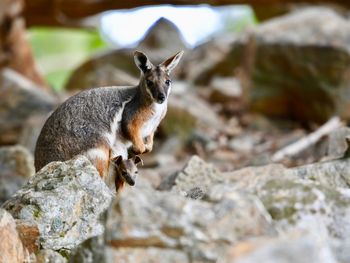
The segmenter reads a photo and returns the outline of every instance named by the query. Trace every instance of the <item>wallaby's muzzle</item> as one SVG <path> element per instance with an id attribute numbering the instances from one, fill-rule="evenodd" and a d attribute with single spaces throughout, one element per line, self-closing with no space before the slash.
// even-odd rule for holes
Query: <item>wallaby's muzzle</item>
<path id="1" fill-rule="evenodd" d="M 158 96 L 157 101 L 160 105 L 161 104 L 165 101 L 166 97 L 163 93 L 160 93 Z"/>

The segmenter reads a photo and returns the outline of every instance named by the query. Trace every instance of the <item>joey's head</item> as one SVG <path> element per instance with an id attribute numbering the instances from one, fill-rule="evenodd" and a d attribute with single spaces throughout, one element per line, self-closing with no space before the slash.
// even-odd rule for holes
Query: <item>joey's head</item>
<path id="1" fill-rule="evenodd" d="M 116 182 L 121 180 L 132 186 L 135 185 L 135 181 L 138 174 L 138 170 L 137 166 L 139 163 L 143 164 L 142 160 L 139 156 L 135 156 L 132 158 L 125 160 L 122 159 L 122 156 L 117 156 L 119 157 L 115 157 L 112 161 L 114 164 L 116 168 L 116 175 L 117 173 Z"/>
<path id="2" fill-rule="evenodd" d="M 153 65 L 145 54 L 139 51 L 135 51 L 134 55 L 134 59 L 136 64 L 141 71 L 140 87 L 145 91 L 145 95 L 151 100 L 157 103 L 161 104 L 166 101 L 171 89 L 171 84 L 170 73 L 177 65 L 183 55 L 183 51 L 181 51 L 166 60 L 160 64 L 156 66 Z"/>

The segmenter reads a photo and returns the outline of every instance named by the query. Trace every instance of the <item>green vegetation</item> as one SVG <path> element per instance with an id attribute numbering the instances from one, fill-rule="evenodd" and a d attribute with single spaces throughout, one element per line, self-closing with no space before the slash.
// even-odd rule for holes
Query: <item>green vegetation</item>
<path id="1" fill-rule="evenodd" d="M 248 7 L 246 7 L 243 12 L 239 15 L 238 16 L 236 12 L 235 14 L 236 9 L 232 8 L 222 10 L 221 13 L 223 17 L 224 25 L 224 31 L 226 32 L 230 32 L 239 33 L 243 31 L 247 28 L 258 24 L 258 20 L 252 8 Z"/>
<path id="2" fill-rule="evenodd" d="M 67 80 L 73 69 L 80 64 L 90 56 L 94 54 L 98 51 L 106 49 L 108 45 L 102 39 L 98 31 L 94 30 L 78 29 L 46 28 L 33 28 L 29 30 L 29 40 L 32 46 L 35 59 L 41 71 L 44 75 L 50 85 L 56 90 L 61 90 Z"/>

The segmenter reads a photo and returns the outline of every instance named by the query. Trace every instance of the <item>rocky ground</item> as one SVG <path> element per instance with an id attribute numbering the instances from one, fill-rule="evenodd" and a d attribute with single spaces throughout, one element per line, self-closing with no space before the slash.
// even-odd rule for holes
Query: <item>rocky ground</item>
<path id="1" fill-rule="evenodd" d="M 85 157 L 79 156 L 69 161 L 51 163 L 35 174 L 32 155 L 38 134 L 49 112 L 71 93 L 51 95 L 14 71 L 7 69 L 0 71 L 0 145 L 0 218 L 0 262 L 66 262 L 187 263 L 213 262 L 224 263 L 288 263 L 301 262 L 313 263 L 350 262 L 350 179 L 349 140 L 350 130 L 346 125 L 350 115 L 347 105 L 350 86 L 348 75 L 350 21 L 327 8 L 310 8 L 271 20 L 241 34 L 216 38 L 191 50 L 186 50 L 184 60 L 175 74 L 168 112 L 156 136 L 156 144 L 152 153 L 143 156 L 145 164 L 141 170 L 135 187 L 127 187 L 117 195 L 100 178 L 96 170 Z M 67 85 L 66 90 L 72 92 L 97 85 L 136 84 L 138 75 L 132 60 L 132 50 L 124 49 L 111 51 L 91 59 L 76 70 Z M 175 27 L 165 20 L 160 20 L 139 45 L 155 62 L 187 47 Z"/>

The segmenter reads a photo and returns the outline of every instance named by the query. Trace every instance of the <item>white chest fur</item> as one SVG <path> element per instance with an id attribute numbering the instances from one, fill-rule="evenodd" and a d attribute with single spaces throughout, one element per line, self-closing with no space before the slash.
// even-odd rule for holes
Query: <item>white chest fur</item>
<path id="1" fill-rule="evenodd" d="M 151 106 L 153 106 L 152 113 L 151 117 L 144 123 L 141 130 L 142 136 L 144 138 L 148 136 L 154 132 L 158 126 L 167 109 L 167 101 L 165 101 L 161 104 L 155 103 Z"/>

